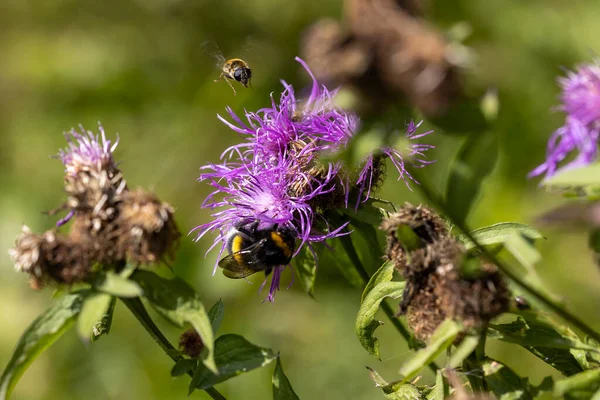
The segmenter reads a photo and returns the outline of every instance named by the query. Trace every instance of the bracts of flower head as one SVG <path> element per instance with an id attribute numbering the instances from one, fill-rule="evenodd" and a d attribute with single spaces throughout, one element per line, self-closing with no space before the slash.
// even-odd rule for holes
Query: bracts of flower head
<path id="1" fill-rule="evenodd" d="M 451 318 L 461 323 L 465 331 L 481 328 L 492 318 L 506 311 L 509 305 L 509 292 L 506 284 L 494 265 L 468 256 L 464 248 L 449 232 L 443 220 L 431 210 L 425 207 L 407 204 L 396 213 L 384 220 L 381 227 L 387 234 L 386 257 L 393 263 L 395 268 L 406 280 L 406 287 L 399 310 L 400 315 L 406 314 L 408 323 L 417 338 L 426 343 L 434 331 L 446 318 Z M 409 228 L 409 235 L 402 228 Z"/>
<path id="2" fill-rule="evenodd" d="M 567 76 L 557 79 L 562 90 L 561 97 L 561 103 L 556 109 L 566 114 L 565 123 L 551 135 L 547 145 L 547 153 L 545 162 L 529 173 L 529 177 L 545 174 L 546 177 L 550 177 L 560 170 L 580 167 L 588 165 L 595 161 L 598 155 L 598 141 L 600 137 L 600 66 L 593 64 L 585 64 L 577 67 L 576 71 L 567 71 Z M 576 154 L 574 159 L 561 167 L 558 166 L 571 154 Z"/>
<path id="3" fill-rule="evenodd" d="M 282 80 L 284 89 L 278 102 L 271 95 L 271 107 L 254 112 L 246 111 L 245 122 L 228 108 L 228 112 L 232 122 L 221 116 L 220 120 L 241 136 L 242 142 L 223 151 L 220 164 L 210 164 L 201 168 L 200 181 L 207 181 L 214 189 L 202 206 L 213 210 L 213 220 L 194 229 L 198 240 L 209 232 L 217 232 L 212 248 L 219 247 L 219 258 L 228 250 L 238 264 L 244 264 L 246 257 L 271 243 L 269 238 L 257 239 L 269 231 L 285 230 L 293 233 L 298 242 L 292 245 L 295 254 L 305 245 L 312 249 L 312 244 L 346 234 L 345 224 L 334 226 L 328 221 L 327 212 L 352 205 L 356 207 L 368 200 L 372 192 L 380 186 L 385 172 L 385 160 L 390 159 L 402 179 L 407 183 L 414 180 L 407 170 L 407 165 L 421 167 L 433 162 L 426 159 L 425 152 L 434 146 L 411 142 L 432 132 L 416 133 L 420 124 L 409 123 L 405 132 L 409 145 L 404 149 L 385 147 L 367 157 L 359 171 L 351 170 L 341 162 L 323 162 L 324 155 L 343 150 L 358 131 L 360 122 L 356 115 L 335 105 L 336 90 L 331 91 L 317 81 L 304 61 L 296 58 L 312 78 L 312 85 L 308 97 L 302 101 L 297 98 L 293 87 Z M 280 273 L 288 264 L 263 266 L 258 261 L 248 269 L 274 274 L 267 299 L 272 300 L 279 285 Z M 229 276 L 240 277 L 249 275 L 231 269 L 244 269 L 243 265 L 234 266 L 233 262 L 222 259 L 221 266 L 227 265 L 224 272 Z M 233 249 L 233 239 L 243 242 L 244 247 Z M 249 239 L 256 237 L 256 242 Z"/>
<path id="4" fill-rule="evenodd" d="M 152 263 L 173 257 L 174 248 L 180 235 L 175 224 L 172 207 L 151 194 L 139 189 L 130 191 L 112 156 L 118 142 L 112 144 L 106 137 L 101 126 L 99 136 L 81 128 L 81 134 L 73 130 L 66 135 L 69 145 L 67 149 L 61 150 L 58 156 L 65 166 L 64 188 L 68 197 L 62 208 L 69 213 L 57 223 L 58 228 L 72 220 L 69 234 L 61 234 L 55 229 L 37 235 L 25 228 L 10 251 L 17 270 L 31 274 L 31 287 L 40 288 L 49 283 L 68 284 L 90 281 L 95 272 L 113 268 L 122 268 L 127 261 L 135 264 Z"/>

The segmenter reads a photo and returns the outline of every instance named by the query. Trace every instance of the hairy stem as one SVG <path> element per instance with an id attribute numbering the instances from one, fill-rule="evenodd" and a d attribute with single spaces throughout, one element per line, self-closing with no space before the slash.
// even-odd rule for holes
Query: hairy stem
<path id="1" fill-rule="evenodd" d="M 351 239 L 349 235 L 339 236 L 340 240 L 353 265 L 363 280 L 363 285 L 366 285 L 370 278 L 361 261 L 358 255 Z M 385 299 L 381 303 L 381 307 L 392 324 L 408 343 L 412 343 L 412 338 L 410 334 L 395 315 L 394 311 Z M 428 366 L 435 374 L 439 369 L 435 362 L 431 362 Z"/>
<path id="2" fill-rule="evenodd" d="M 139 298 L 119 298 L 121 300 L 161 348 L 172 360 L 176 362 L 182 359 L 183 357 L 177 354 L 177 351 L 170 343 L 153 321 Z M 213 387 L 205 389 L 205 390 L 210 397 L 216 400 L 228 400 Z M 188 376 L 193 377 L 193 371 L 188 371 Z"/>
<path id="3" fill-rule="evenodd" d="M 423 183 L 417 186 L 430 203 L 444 213 L 454 225 L 466 235 L 477 247 L 484 257 L 494 264 L 510 279 L 524 290 L 543 304 L 550 310 L 567 322 L 595 340 L 600 341 L 600 334 L 593 329 L 586 323 L 573 314 L 562 305 L 556 302 L 524 280 L 505 263 L 500 260 L 493 254 L 484 247 L 479 244 L 470 233 L 471 231 L 466 224 L 459 221 L 447 210 L 440 194 L 437 193 L 427 185 L 424 179 L 418 179 Z M 414 171 L 416 175 L 412 175 L 417 178 L 418 172 Z"/>

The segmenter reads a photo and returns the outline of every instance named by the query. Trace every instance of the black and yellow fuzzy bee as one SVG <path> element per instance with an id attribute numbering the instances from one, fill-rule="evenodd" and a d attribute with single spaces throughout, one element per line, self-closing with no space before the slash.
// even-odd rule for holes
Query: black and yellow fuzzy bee
<path id="1" fill-rule="evenodd" d="M 264 271 L 266 276 L 270 274 L 274 267 L 288 265 L 295 250 L 296 234 L 295 230 L 288 227 L 280 227 L 276 224 L 266 228 L 258 229 L 258 222 L 248 225 L 235 227 L 229 234 L 227 243 L 229 255 L 220 260 L 218 265 L 223 269 L 223 274 L 229 278 L 238 279 L 247 277 L 257 272 Z"/>

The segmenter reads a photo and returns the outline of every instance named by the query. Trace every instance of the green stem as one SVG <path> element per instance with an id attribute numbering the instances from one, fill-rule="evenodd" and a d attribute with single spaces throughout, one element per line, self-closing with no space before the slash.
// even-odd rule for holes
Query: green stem
<path id="1" fill-rule="evenodd" d="M 349 235 L 339 236 L 339 238 L 344 248 L 355 268 L 361 277 L 364 285 L 369 281 L 370 277 L 363 265 L 356 251 Z M 412 337 L 411 335 L 396 316 L 390 305 L 385 300 L 381 302 L 381 307 L 392 324 L 408 343 L 412 343 Z M 439 368 L 434 361 L 427 366 L 435 373 L 439 370 Z"/>
<path id="2" fill-rule="evenodd" d="M 177 350 L 174 348 L 153 321 L 139 298 L 119 298 L 121 300 L 161 348 L 174 362 L 180 361 L 183 357 L 177 354 Z M 210 397 L 216 400 L 228 400 L 213 387 L 205 389 L 205 390 Z M 193 377 L 193 372 L 188 371 L 188 376 Z"/>
<path id="3" fill-rule="evenodd" d="M 456 220 L 445 207 L 445 203 L 440 195 L 429 188 L 422 177 L 418 177 L 418 171 L 413 170 L 415 178 L 423 183 L 417 186 L 430 203 L 444 213 L 456 227 L 464 233 L 477 247 L 484 257 L 494 264 L 510 279 L 524 290 L 543 304 L 549 309 L 564 320 L 584 333 L 600 342 L 600 334 L 593 329 L 586 323 L 570 312 L 560 304 L 556 302 L 524 280 L 507 265 L 478 243 L 471 234 L 471 231 L 466 224 Z"/>

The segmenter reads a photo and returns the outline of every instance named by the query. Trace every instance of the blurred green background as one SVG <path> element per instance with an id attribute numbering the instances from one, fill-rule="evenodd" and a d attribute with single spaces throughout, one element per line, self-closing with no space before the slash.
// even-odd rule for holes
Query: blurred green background
<path id="1" fill-rule="evenodd" d="M 0 363 L 4 368 L 21 333 L 50 302 L 51 291 L 32 292 L 24 275 L 14 272 L 6 250 L 12 246 L 23 222 L 37 232 L 51 228 L 57 219 L 41 214 L 62 204 L 62 165 L 49 157 L 65 145 L 62 132 L 80 124 L 95 131 L 100 120 L 111 138 L 120 133 L 121 142 L 115 154 L 130 186 L 150 188 L 177 208 L 176 217 L 183 233 L 209 220 L 209 213 L 199 207 L 210 188 L 196 181 L 201 164 L 216 162 L 223 148 L 236 142 L 238 136 L 215 118 L 228 105 L 240 113 L 270 105 L 269 92 L 280 93 L 282 77 L 300 88 L 309 83 L 295 61 L 303 29 L 323 16 L 342 17 L 341 1 L 223 0 L 136 0 L 98 2 L 89 0 L 1 0 L 0 9 L 0 185 L 0 290 Z M 542 161 L 547 137 L 561 124 L 562 116 L 549 110 L 557 103 L 558 88 L 555 81 L 562 68 L 591 60 L 600 36 L 600 4 L 597 0 L 561 1 L 483 0 L 429 1 L 426 16 L 444 31 L 464 21 L 474 30 L 466 42 L 478 55 L 476 68 L 466 74 L 474 87 L 497 87 L 501 104 L 494 131 L 501 143 L 500 162 L 484 186 L 483 194 L 469 221 L 472 228 L 503 221 L 532 222 L 536 214 L 564 201 L 539 189 L 536 180 L 526 180 L 526 173 Z M 382 363 L 367 355 L 354 336 L 354 321 L 361 293 L 324 265 L 320 271 L 314 300 L 303 294 L 298 284 L 278 294 L 275 304 L 261 304 L 265 294 L 257 295 L 260 277 L 251 285 L 212 274 L 216 251 L 203 258 L 212 236 L 194 244 L 191 236 L 184 236 L 174 270 L 200 291 L 208 307 L 222 297 L 227 311 L 221 333 L 240 333 L 253 343 L 281 351 L 284 368 L 301 399 L 362 399 L 382 397 L 369 378 L 364 365 L 376 368 L 387 380 L 395 379 L 400 364 L 411 355 L 388 323 L 378 331 L 382 348 Z M 186 398 L 189 378 L 171 379 L 171 362 L 120 303 L 111 334 L 87 349 L 71 331 L 33 364 L 17 386 L 13 399 L 161 399 Z M 543 230 L 547 238 L 539 247 L 545 259 L 537 268 L 550 287 L 571 308 L 598 328 L 600 272 L 592 262 L 584 230 Z M 243 57 L 253 67 L 253 90 L 236 86 L 239 94 L 235 97 L 225 83 L 212 83 L 218 75 L 213 59 L 200 43 L 216 41 L 226 57 Z M 235 378 L 217 388 L 230 399 L 270 399 L 272 366 Z M 536 383 L 545 375 L 557 373 L 523 350 L 491 341 L 487 350 Z M 441 161 L 427 169 L 439 182 L 447 170 L 447 162 L 461 143 L 461 138 L 438 133 L 430 139 L 438 145 L 432 157 Z M 417 192 L 411 193 L 391 175 L 379 196 L 398 202 L 420 202 Z M 162 324 L 174 343 L 179 332 Z M 209 398 L 202 392 L 196 392 L 192 398 Z M 426 371 L 422 383 L 432 381 Z"/>

